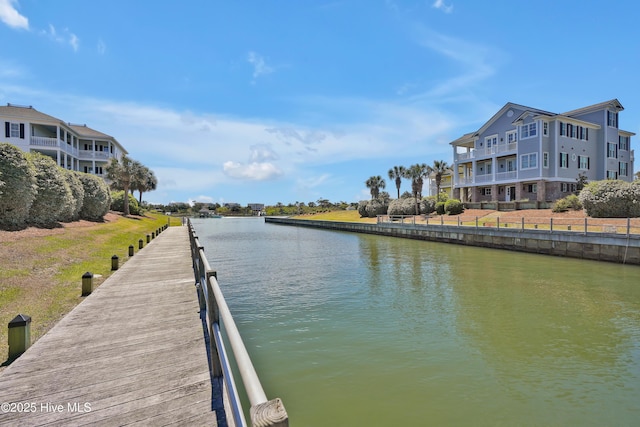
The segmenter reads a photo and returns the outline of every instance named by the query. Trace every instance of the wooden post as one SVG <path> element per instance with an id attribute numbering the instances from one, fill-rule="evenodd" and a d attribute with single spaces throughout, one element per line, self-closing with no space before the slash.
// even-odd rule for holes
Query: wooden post
<path id="1" fill-rule="evenodd" d="M 111 259 L 112 263 L 111 266 L 111 270 L 113 271 L 118 270 L 119 266 L 119 258 L 117 255 L 113 255 Z"/>
<path id="2" fill-rule="evenodd" d="M 254 426 L 275 427 L 288 427 L 288 415 L 280 398 L 277 398 L 272 400 L 252 406 L 250 409 L 251 424 Z"/>
<path id="3" fill-rule="evenodd" d="M 553 232 L 553 218 L 550 218 L 550 232 Z"/>
<path id="4" fill-rule="evenodd" d="M 524 231 L 525 225 L 525 220 L 523 216 L 521 219 L 522 227 L 522 231 Z"/>
<path id="5" fill-rule="evenodd" d="M 130 257 L 134 256 L 134 246 L 132 245 L 129 246 L 129 251 L 128 253 Z"/>
<path id="6" fill-rule="evenodd" d="M 139 249 L 143 249 L 143 240 L 141 239 L 139 239 Z"/>
<path id="7" fill-rule="evenodd" d="M 83 274 L 82 279 L 82 296 L 86 296 L 92 293 L 94 289 L 94 284 L 93 275 L 91 272 L 87 272 Z"/>
<path id="8" fill-rule="evenodd" d="M 30 346 L 31 342 L 30 331 L 31 316 L 20 314 L 9 322 L 8 327 L 8 335 L 9 355 L 8 359 L 12 360 L 16 358 L 26 351 Z"/>

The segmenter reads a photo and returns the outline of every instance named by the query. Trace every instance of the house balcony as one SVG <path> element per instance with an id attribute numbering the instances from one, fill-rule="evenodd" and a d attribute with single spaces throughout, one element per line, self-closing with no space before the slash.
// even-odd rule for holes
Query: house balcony
<path id="1" fill-rule="evenodd" d="M 37 136 L 31 136 L 29 142 L 30 146 L 41 147 L 45 149 L 58 149 L 61 151 L 71 155 L 78 158 L 78 149 L 73 147 L 69 144 L 56 138 Z"/>
<path id="2" fill-rule="evenodd" d="M 79 158 L 82 160 L 100 160 L 107 161 L 112 157 L 116 157 L 114 155 L 108 152 L 99 151 L 85 150 L 79 150 Z"/>
<path id="3" fill-rule="evenodd" d="M 503 155 L 512 154 L 517 152 L 517 141 L 512 143 L 505 143 L 494 145 L 490 147 L 477 149 L 473 149 L 468 152 L 460 153 L 456 153 L 454 160 L 456 162 L 461 162 L 474 159 L 483 158 L 499 155 Z"/>
<path id="4" fill-rule="evenodd" d="M 457 186 L 461 186 L 479 184 L 496 184 L 508 182 L 516 180 L 518 178 L 517 171 L 511 171 L 507 172 L 501 173 L 496 173 L 494 178 L 493 174 L 487 174 L 477 175 L 474 177 L 461 177 L 456 184 Z"/>

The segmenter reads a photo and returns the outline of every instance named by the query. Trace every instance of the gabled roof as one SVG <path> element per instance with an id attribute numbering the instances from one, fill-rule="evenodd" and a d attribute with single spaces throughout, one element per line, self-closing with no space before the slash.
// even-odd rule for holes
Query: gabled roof
<path id="1" fill-rule="evenodd" d="M 477 132 L 474 132 L 476 131 L 465 134 L 459 138 L 451 142 L 450 141 L 450 145 L 459 145 L 460 143 L 472 141 L 473 139 L 477 134 Z"/>
<path id="2" fill-rule="evenodd" d="M 86 124 L 82 125 L 68 123 L 68 126 L 80 136 L 85 137 L 105 139 L 115 139 L 111 136 L 103 133 L 88 127 Z"/>
<path id="3" fill-rule="evenodd" d="M 0 106 L 0 115 L 8 117 L 13 117 L 37 123 L 57 124 L 64 124 L 64 122 L 57 118 L 38 111 L 31 106 L 20 106 L 13 104 L 8 104 L 5 106 Z"/>
<path id="4" fill-rule="evenodd" d="M 570 111 L 561 114 L 567 116 L 572 116 L 584 114 L 595 111 L 609 109 L 617 111 L 621 111 L 625 109 L 617 99 L 613 99 L 608 101 L 607 101 Z"/>

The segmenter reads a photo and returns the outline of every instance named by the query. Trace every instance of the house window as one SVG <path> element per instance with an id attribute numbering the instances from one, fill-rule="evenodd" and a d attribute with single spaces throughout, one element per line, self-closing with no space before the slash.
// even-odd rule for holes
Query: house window
<path id="1" fill-rule="evenodd" d="M 485 139 L 486 147 L 489 148 L 492 146 L 498 145 L 497 144 L 497 135 L 492 135 L 494 136 L 486 137 Z"/>
<path id="2" fill-rule="evenodd" d="M 523 191 L 525 191 L 531 193 L 537 193 L 537 184 L 524 184 L 523 187 Z"/>
<path id="3" fill-rule="evenodd" d="M 560 156 L 559 162 L 560 164 L 560 168 L 568 168 L 568 164 L 569 158 L 568 153 L 562 153 L 561 151 Z"/>
<path id="4" fill-rule="evenodd" d="M 521 156 L 521 165 L 520 170 L 529 169 L 537 168 L 537 153 L 528 153 L 530 154 L 525 154 Z"/>
<path id="5" fill-rule="evenodd" d="M 579 164 L 579 169 L 584 170 L 588 170 L 590 167 L 590 160 L 588 156 L 578 156 Z"/>
<path id="6" fill-rule="evenodd" d="M 537 136 L 537 122 L 527 124 L 523 125 L 520 127 L 521 139 L 529 138 Z"/>
<path id="7" fill-rule="evenodd" d="M 486 163 L 486 174 L 492 174 L 492 163 L 490 162 L 488 163 Z"/>
<path id="8" fill-rule="evenodd" d="M 617 171 L 607 170 L 607 179 L 617 179 L 618 177 L 618 173 Z"/>
<path id="9" fill-rule="evenodd" d="M 608 126 L 613 127 L 617 127 L 618 119 L 618 113 L 610 112 L 612 111 L 607 111 L 607 120 Z"/>
<path id="10" fill-rule="evenodd" d="M 481 195 L 486 196 L 490 196 L 491 194 L 491 187 L 483 187 L 485 188 L 481 188 Z"/>
<path id="11" fill-rule="evenodd" d="M 565 182 L 561 183 L 561 192 L 568 192 L 570 187 L 568 183 L 563 183 Z"/>
<path id="12" fill-rule="evenodd" d="M 628 164 L 625 162 L 620 162 L 619 165 L 619 175 L 622 176 L 627 176 L 627 170 Z"/>
<path id="13" fill-rule="evenodd" d="M 508 172 L 512 172 L 516 170 L 516 166 L 515 163 L 516 163 L 513 159 L 509 159 L 508 161 L 507 159 L 507 170 Z"/>
<path id="14" fill-rule="evenodd" d="M 619 136 L 619 142 L 618 146 L 620 150 L 624 150 L 628 151 L 629 149 L 629 137 L 627 136 Z"/>
<path id="15" fill-rule="evenodd" d="M 543 168 L 549 168 L 549 153 L 547 152 L 543 152 Z"/>
<path id="16" fill-rule="evenodd" d="M 560 126 L 560 136 L 565 136 L 567 132 L 566 127 L 566 123 L 562 122 L 559 122 Z"/>
<path id="17" fill-rule="evenodd" d="M 506 139 L 508 144 L 517 142 L 517 131 L 513 130 L 515 131 L 512 131 L 506 132 Z"/>
<path id="18" fill-rule="evenodd" d="M 613 143 L 608 143 L 607 146 L 608 147 L 607 152 L 607 157 L 612 158 L 617 158 L 617 145 Z"/>
<path id="19" fill-rule="evenodd" d="M 543 122 L 543 136 L 548 136 L 548 122 Z"/>
<path id="20" fill-rule="evenodd" d="M 24 123 L 19 123 L 5 122 L 5 138 L 19 138 L 24 139 L 25 135 L 24 129 Z"/>

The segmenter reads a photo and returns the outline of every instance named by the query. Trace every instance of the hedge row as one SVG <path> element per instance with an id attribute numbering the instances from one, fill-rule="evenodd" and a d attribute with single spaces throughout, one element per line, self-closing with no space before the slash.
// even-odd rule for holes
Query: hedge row
<path id="1" fill-rule="evenodd" d="M 588 184 L 582 189 L 579 195 L 579 200 L 590 217 L 597 218 L 621 218 L 640 217 L 640 181 L 637 180 L 630 183 L 620 180 L 607 180 L 603 181 L 595 181 Z"/>
<path id="2" fill-rule="evenodd" d="M 51 158 L 37 153 L 26 153 L 11 144 L 0 143 L 0 170 L 2 174 L 0 178 L 0 229 L 12 230 L 24 228 L 29 225 L 44 227 L 51 227 L 60 222 L 68 222 L 80 219 L 96 221 L 102 220 L 109 209 L 111 200 L 109 190 L 104 180 L 96 176 L 63 169 Z"/>

